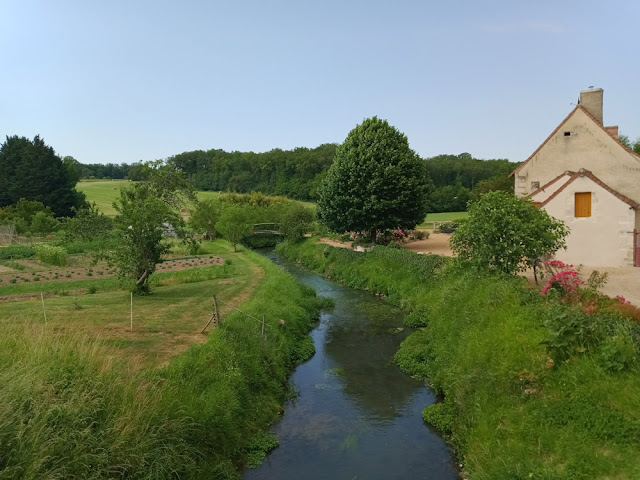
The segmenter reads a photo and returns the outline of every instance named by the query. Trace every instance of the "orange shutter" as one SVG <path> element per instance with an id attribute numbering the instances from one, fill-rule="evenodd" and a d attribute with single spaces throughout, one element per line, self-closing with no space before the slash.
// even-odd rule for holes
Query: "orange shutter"
<path id="1" fill-rule="evenodd" d="M 591 217 L 591 192 L 580 192 L 575 194 L 575 217 Z"/>

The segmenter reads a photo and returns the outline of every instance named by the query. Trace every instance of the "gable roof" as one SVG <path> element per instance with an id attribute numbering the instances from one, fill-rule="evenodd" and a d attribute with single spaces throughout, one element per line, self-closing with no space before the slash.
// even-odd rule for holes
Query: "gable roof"
<path id="1" fill-rule="evenodd" d="M 640 161 L 640 155 L 635 152 L 620 142 L 618 138 L 611 135 L 601 123 L 585 108 L 582 105 L 578 104 L 545 140 L 527 159 L 511 172 L 509 176 L 513 176 L 527 164 L 538 153 L 572 116 L 577 110 L 581 110 L 601 129 L 611 138 L 613 138 L 617 144 L 629 153 L 630 153 Z"/>
<path id="2" fill-rule="evenodd" d="M 578 178 L 582 176 L 589 178 L 595 183 L 631 207 L 636 210 L 640 208 L 640 204 L 615 190 L 603 182 L 590 171 L 582 168 L 579 172 L 575 172 L 567 171 L 557 177 L 528 196 L 532 196 L 538 193 L 557 181 L 564 176 L 569 176 L 568 181 L 558 189 L 544 201 L 540 203 L 541 207 L 545 206 L 569 185 Z"/>

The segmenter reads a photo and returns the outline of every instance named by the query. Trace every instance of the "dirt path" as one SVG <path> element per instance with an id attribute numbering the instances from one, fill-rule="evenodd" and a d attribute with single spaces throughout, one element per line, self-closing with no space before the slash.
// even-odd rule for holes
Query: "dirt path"
<path id="1" fill-rule="evenodd" d="M 452 234 L 440 233 L 431 233 L 428 239 L 411 241 L 402 244 L 402 248 L 421 254 L 435 254 L 453 258 L 454 255 L 451 250 L 449 243 Z"/>
<path id="2" fill-rule="evenodd" d="M 449 240 L 452 234 L 438 233 L 431 233 L 428 239 L 420 240 L 413 240 L 401 244 L 402 248 L 421 254 L 425 254 L 430 253 L 450 257 L 454 256 L 449 245 Z M 339 248 L 343 248 L 353 250 L 351 242 L 343 242 L 324 237 L 317 242 L 320 243 L 327 244 Z"/>

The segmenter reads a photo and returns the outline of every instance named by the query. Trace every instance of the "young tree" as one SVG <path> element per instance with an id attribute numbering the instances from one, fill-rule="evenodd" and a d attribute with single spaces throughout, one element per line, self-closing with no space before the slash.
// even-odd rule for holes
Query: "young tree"
<path id="1" fill-rule="evenodd" d="M 429 184 L 424 163 L 409 147 L 407 137 L 383 120 L 374 117 L 365 120 L 350 132 L 342 145 L 338 147 L 335 159 L 319 189 L 318 209 L 320 218 L 333 232 L 350 231 L 370 231 L 371 241 L 375 243 L 378 232 L 394 228 L 411 229 L 426 217 Z"/>
<path id="2" fill-rule="evenodd" d="M 187 238 L 187 233 L 184 228 L 184 222 L 179 210 L 188 201 L 196 198 L 192 188 L 181 172 L 157 163 L 147 165 L 149 181 L 137 183 L 121 189 L 119 200 L 113 204 L 118 213 L 115 219 L 116 233 L 119 242 L 114 254 L 114 259 L 119 268 L 121 277 L 134 279 L 136 292 L 142 294 L 149 292 L 149 277 L 153 273 L 163 254 L 169 250 L 170 245 L 163 241 L 166 232 L 171 230 L 180 238 Z"/>
<path id="3" fill-rule="evenodd" d="M 232 243 L 235 251 L 237 251 L 237 244 L 241 242 L 243 238 L 251 233 L 254 222 L 254 217 L 250 205 L 227 204 L 224 208 L 216 225 L 216 229 L 222 234 L 225 239 Z"/>
<path id="4" fill-rule="evenodd" d="M 280 231 L 284 234 L 287 239 L 294 240 L 302 238 L 304 234 L 309 232 L 315 219 L 314 213 L 308 208 L 298 203 L 294 203 L 288 206 L 287 206 L 280 220 Z"/>
<path id="5" fill-rule="evenodd" d="M 478 202 L 471 204 L 468 219 L 454 233 L 451 240 L 452 249 L 461 259 L 468 260 L 477 267 L 493 269 L 509 274 L 514 274 L 533 266 L 535 261 L 543 255 L 553 253 L 566 245 L 565 240 L 568 230 L 563 222 L 552 217 L 544 210 L 536 207 L 528 200 L 516 197 L 514 194 L 500 191 L 493 191 L 482 196 Z"/>
<path id="6" fill-rule="evenodd" d="M 220 216 L 221 207 L 220 202 L 214 199 L 207 199 L 197 203 L 195 207 L 191 210 L 189 222 L 190 226 L 196 231 L 204 234 L 205 239 L 211 239 L 215 238 L 216 232 L 216 224 Z"/>

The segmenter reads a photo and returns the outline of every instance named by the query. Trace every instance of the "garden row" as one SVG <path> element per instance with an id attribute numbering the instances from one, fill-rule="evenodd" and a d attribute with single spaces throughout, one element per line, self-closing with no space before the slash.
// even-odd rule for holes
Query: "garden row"
<path id="1" fill-rule="evenodd" d="M 640 394 L 640 372 L 638 359 L 640 326 L 623 311 L 628 305 L 598 295 L 593 287 L 581 286 L 580 295 L 576 296 L 560 282 L 553 282 L 543 297 L 539 290 L 529 288 L 523 278 L 482 274 L 461 263 L 434 256 L 419 256 L 401 249 L 377 247 L 370 253 L 358 253 L 319 244 L 309 240 L 297 243 L 287 242 L 278 246 L 278 252 L 347 285 L 381 294 L 408 311 L 406 324 L 420 328 L 405 341 L 396 356 L 396 362 L 408 373 L 428 379 L 433 389 L 444 397 L 444 401 L 425 408 L 423 415 L 426 421 L 440 429 L 456 451 L 466 477 L 473 479 L 492 479 L 544 478 L 550 479 L 640 478 L 640 411 L 636 408 Z"/>

